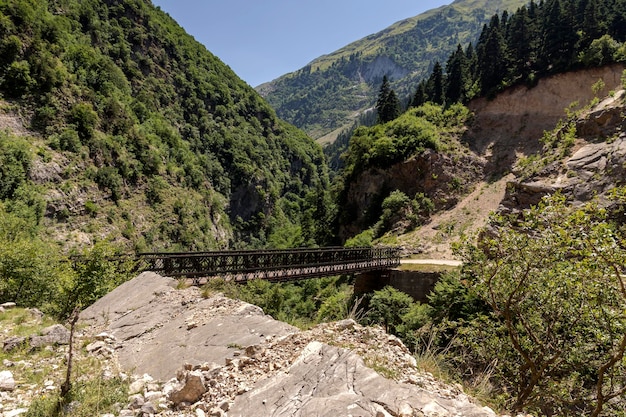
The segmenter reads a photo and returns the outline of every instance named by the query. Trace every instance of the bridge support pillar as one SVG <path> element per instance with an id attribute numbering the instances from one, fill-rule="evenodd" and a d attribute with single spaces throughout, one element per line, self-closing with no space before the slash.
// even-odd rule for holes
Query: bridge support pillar
<path id="1" fill-rule="evenodd" d="M 411 296 L 416 301 L 424 303 L 428 301 L 428 296 L 441 276 L 440 272 L 423 272 L 413 271 L 387 270 L 385 271 L 374 271 L 358 274 L 355 279 L 354 292 L 356 296 L 379 290 L 388 285 Z"/>

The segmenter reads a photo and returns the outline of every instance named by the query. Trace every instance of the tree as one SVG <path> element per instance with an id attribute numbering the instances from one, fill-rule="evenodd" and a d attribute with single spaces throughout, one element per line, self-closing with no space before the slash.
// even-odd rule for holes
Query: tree
<path id="1" fill-rule="evenodd" d="M 438 60 L 433 66 L 433 70 L 430 77 L 427 82 L 427 94 L 431 102 L 438 104 L 443 104 L 445 99 L 444 96 L 444 81 L 443 70 L 442 66 Z"/>
<path id="2" fill-rule="evenodd" d="M 543 50 L 541 55 L 545 66 L 544 71 L 555 72 L 563 71 L 569 69 L 576 54 L 576 42 L 578 38 L 574 26 L 573 18 L 570 12 L 562 7 L 560 0 L 552 0 L 546 4 L 543 40 Z"/>
<path id="3" fill-rule="evenodd" d="M 470 290 L 491 308 L 491 313 L 475 319 L 471 331 L 464 332 L 466 342 L 473 340 L 476 355 L 473 360 L 484 365 L 497 361 L 496 372 L 499 383 L 514 394 L 513 409 L 535 411 L 545 415 L 613 415 L 619 405 L 612 401 L 626 394 L 626 363 L 624 359 L 626 348 L 626 237 L 624 228 L 613 223 L 610 210 L 599 208 L 595 202 L 579 208 L 570 207 L 561 195 L 546 198 L 537 206 L 517 216 L 493 218 L 496 234 L 484 237 L 477 245 L 467 243 L 461 252 L 466 266 L 462 276 L 469 284 Z M 620 212 L 624 210 L 625 192 L 616 197 Z"/>
<path id="4" fill-rule="evenodd" d="M 448 60 L 446 67 L 446 86 L 445 99 L 446 103 L 450 104 L 458 102 L 463 102 L 467 99 L 469 78 L 467 60 L 465 54 L 461 45 L 459 44 L 455 53 L 452 54 Z"/>
<path id="5" fill-rule="evenodd" d="M 522 6 L 509 20 L 509 27 L 507 41 L 509 48 L 511 64 L 511 72 L 510 76 L 514 78 L 527 79 L 531 72 L 535 63 L 537 54 L 536 47 L 536 41 L 537 37 L 535 29 L 535 25 L 530 15 L 526 6 Z"/>
<path id="6" fill-rule="evenodd" d="M 490 95 L 496 93 L 501 86 L 507 73 L 506 46 L 498 15 L 494 15 L 491 20 L 489 25 L 486 30 L 486 34 L 481 34 L 481 44 L 480 40 L 477 47 L 478 53 L 478 71 L 482 95 Z"/>
<path id="7" fill-rule="evenodd" d="M 378 123 L 385 123 L 395 119 L 399 116 L 401 111 L 400 104 L 395 92 L 391 88 L 387 76 L 384 76 L 379 92 L 376 108 L 378 115 Z"/>
<path id="8" fill-rule="evenodd" d="M 384 326 L 387 333 L 397 334 L 402 329 L 403 321 L 403 316 L 409 312 L 414 302 L 411 296 L 392 287 L 387 286 L 380 290 L 375 292 L 369 302 L 369 309 L 367 313 L 368 324 L 378 324 Z"/>

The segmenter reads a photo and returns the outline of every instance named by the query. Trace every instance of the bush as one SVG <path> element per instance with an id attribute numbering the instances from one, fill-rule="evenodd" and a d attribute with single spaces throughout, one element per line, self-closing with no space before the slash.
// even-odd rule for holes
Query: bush
<path id="1" fill-rule="evenodd" d="M 30 64 L 26 61 L 15 61 L 8 68 L 2 84 L 3 87 L 11 97 L 19 98 L 26 94 L 35 83 L 30 74 Z"/>
<path id="2" fill-rule="evenodd" d="M 538 206 L 512 217 L 493 217 L 497 235 L 484 237 L 479 245 L 465 244 L 460 251 L 466 265 L 462 276 L 471 292 L 489 307 L 489 313 L 476 316 L 457 334 L 465 352 L 455 356 L 465 358 L 466 365 L 475 372 L 493 366 L 493 381 L 502 391 L 514 394 L 510 405 L 514 411 L 525 410 L 544 415 L 613 415 L 614 407 L 623 409 L 623 403 L 614 399 L 623 398 L 622 387 L 626 386 L 626 335 L 623 331 L 626 326 L 626 284 L 625 279 L 626 251 L 623 246 L 625 230 L 615 225 L 608 210 L 599 208 L 594 202 L 578 208 L 568 206 L 562 196 L 546 197 Z M 615 198 L 622 214 L 626 192 Z"/>
<path id="3" fill-rule="evenodd" d="M 106 166 L 99 169 L 96 174 L 95 181 L 99 187 L 103 188 L 107 188 L 111 193 L 111 197 L 114 201 L 118 201 L 121 196 L 121 192 L 122 180 L 116 168 L 110 166 Z"/>
<path id="4" fill-rule="evenodd" d="M 12 198 L 13 194 L 18 187 L 26 181 L 32 158 L 28 143 L 24 139 L 11 136 L 5 132 L 0 132 L 0 200 L 5 199 Z"/>
<path id="5" fill-rule="evenodd" d="M 77 103 L 72 109 L 70 113 L 71 118 L 70 122 L 76 126 L 76 130 L 83 143 L 87 143 L 92 136 L 99 122 L 99 118 L 97 114 L 94 110 L 91 104 L 85 103 Z"/>

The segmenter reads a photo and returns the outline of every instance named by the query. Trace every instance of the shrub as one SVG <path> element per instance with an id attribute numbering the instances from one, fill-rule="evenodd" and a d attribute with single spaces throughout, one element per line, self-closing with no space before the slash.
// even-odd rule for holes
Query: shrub
<path id="1" fill-rule="evenodd" d="M 537 206 L 516 216 L 492 218 L 497 236 L 487 236 L 477 245 L 467 243 L 460 251 L 466 266 L 462 275 L 471 292 L 489 307 L 489 313 L 476 316 L 458 335 L 464 349 L 465 362 L 475 372 L 495 364 L 493 379 L 502 391 L 514 394 L 510 406 L 516 411 L 523 409 L 547 415 L 595 415 L 621 405 L 612 400 L 622 397 L 626 373 L 626 334 L 621 329 L 626 328 L 626 286 L 625 278 L 626 251 L 623 247 L 624 230 L 614 224 L 609 211 L 591 203 L 578 208 L 568 206 L 563 196 L 547 197 Z M 615 197 L 622 213 L 626 193 Z"/>

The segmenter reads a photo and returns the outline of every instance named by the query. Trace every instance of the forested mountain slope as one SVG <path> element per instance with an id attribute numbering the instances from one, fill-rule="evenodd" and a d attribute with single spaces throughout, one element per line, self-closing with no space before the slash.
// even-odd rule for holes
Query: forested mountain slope
<path id="1" fill-rule="evenodd" d="M 0 5 L 0 84 L 2 119 L 6 130 L 0 134 L 0 211 L 27 220 L 35 235 L 41 231 L 68 248 L 108 237 L 141 250 L 222 248 L 234 245 L 279 246 L 314 243 L 325 215 L 315 211 L 317 202 L 326 198 L 327 174 L 321 149 L 304 133 L 279 119 L 269 105 L 217 58 L 185 32 L 175 21 L 147 0 L 1 0 Z"/>
<path id="2" fill-rule="evenodd" d="M 464 45 L 478 37 L 483 26 L 494 13 L 515 9 L 524 4 L 526 0 L 456 0 L 451 4 L 399 22 L 382 31 L 355 42 L 339 50 L 316 59 L 304 68 L 257 87 L 259 91 L 276 110 L 279 116 L 301 128 L 315 138 L 320 138 L 340 128 L 351 125 L 360 112 L 373 106 L 383 76 L 387 75 L 393 82 L 393 86 L 401 96 L 413 93 L 419 80 L 428 74 L 436 60 L 444 62 L 460 43 Z"/>

